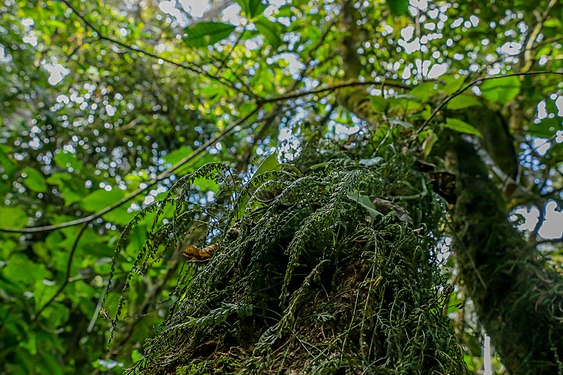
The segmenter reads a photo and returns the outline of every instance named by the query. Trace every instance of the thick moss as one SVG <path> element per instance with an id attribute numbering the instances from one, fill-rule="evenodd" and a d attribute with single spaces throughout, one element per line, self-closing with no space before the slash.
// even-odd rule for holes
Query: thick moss
<path id="1" fill-rule="evenodd" d="M 197 267 L 196 276 L 179 291 L 180 298 L 172 314 L 145 348 L 145 358 L 135 370 L 151 374 L 183 371 L 189 373 L 295 373 L 344 374 L 367 373 L 458 374 L 467 373 L 464 362 L 445 311 L 451 289 L 441 277 L 433 253 L 434 245 L 440 236 L 436 225 L 443 209 L 430 191 L 427 179 L 413 167 L 414 159 L 404 154 L 354 156 L 338 152 L 306 153 L 293 166 L 284 166 L 253 179 L 243 191 L 251 191 L 250 196 L 242 196 L 234 211 L 245 213 L 241 219 L 225 218 L 219 249 L 210 262 Z M 235 239 L 225 233 L 239 233 Z"/>
<path id="2" fill-rule="evenodd" d="M 492 339 L 505 365 L 512 374 L 550 374 L 563 373 L 563 286 L 563 278 L 542 260 L 539 253 L 529 246 L 507 220 L 507 211 L 500 192 L 489 179 L 485 167 L 470 143 L 459 141 L 457 147 L 460 189 L 456 209 L 457 234 L 456 251 L 461 276 L 469 295 L 475 303 L 479 319 Z"/>

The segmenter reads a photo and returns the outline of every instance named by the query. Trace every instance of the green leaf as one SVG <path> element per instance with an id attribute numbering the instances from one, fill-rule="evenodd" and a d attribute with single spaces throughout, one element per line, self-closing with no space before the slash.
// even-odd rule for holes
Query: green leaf
<path id="1" fill-rule="evenodd" d="M 452 110 L 456 110 L 465 108 L 473 106 L 481 105 L 481 104 L 475 97 L 467 95 L 459 95 L 451 100 L 447 105 L 447 108 Z"/>
<path id="2" fill-rule="evenodd" d="M 396 15 L 400 16 L 406 13 L 408 9 L 409 0 L 386 0 L 387 4 L 391 11 Z"/>
<path id="3" fill-rule="evenodd" d="M 359 204 L 367 210 L 373 220 L 379 216 L 382 216 L 382 213 L 378 211 L 372 201 L 366 195 L 362 195 L 361 196 L 359 192 L 351 192 L 347 194 L 348 198 L 354 201 Z"/>
<path id="4" fill-rule="evenodd" d="M 448 128 L 458 132 L 463 133 L 474 135 L 481 137 L 482 137 L 482 134 L 475 128 L 469 124 L 461 120 L 453 118 L 447 118 L 445 123 L 444 126 Z"/>
<path id="5" fill-rule="evenodd" d="M 546 118 L 542 119 L 540 123 L 536 124 L 529 125 L 528 130 L 528 134 L 536 137 L 545 138 L 552 138 L 556 133 L 558 129 L 561 129 L 561 125 L 563 118 L 556 116 L 552 118 Z"/>
<path id="6" fill-rule="evenodd" d="M 79 171 L 83 168 L 83 164 L 78 160 L 75 154 L 67 152 L 60 152 L 54 156 L 54 160 L 57 165 L 62 168 L 67 169 L 71 168 L 74 170 Z"/>
<path id="7" fill-rule="evenodd" d="M 46 182 L 43 176 L 40 172 L 35 169 L 30 167 L 25 167 L 22 172 L 22 176 L 24 173 L 26 176 L 23 182 L 25 186 L 26 186 L 31 190 L 38 193 L 42 192 L 46 192 L 48 187 Z"/>
<path id="8" fill-rule="evenodd" d="M 107 207 L 123 198 L 126 194 L 121 190 L 115 189 L 108 191 L 102 189 L 95 191 L 83 199 L 80 205 L 83 209 L 93 212 L 96 212 L 102 209 Z"/>
<path id="9" fill-rule="evenodd" d="M 380 113 L 384 113 L 388 107 L 389 105 L 388 101 L 384 98 L 379 96 L 370 96 L 370 100 L 372 105 L 372 108 L 375 112 Z"/>
<path id="10" fill-rule="evenodd" d="M 104 219 L 115 224 L 122 225 L 127 225 L 132 219 L 136 212 L 129 213 L 126 205 L 119 207 L 102 216 Z"/>
<path id="11" fill-rule="evenodd" d="M 425 158 L 429 156 L 432 150 L 434 144 L 438 141 L 438 137 L 434 132 L 430 132 L 423 142 L 422 146 Z"/>
<path id="12" fill-rule="evenodd" d="M 390 124 L 399 125 L 406 129 L 414 127 L 413 126 L 412 124 L 402 120 L 393 118 L 389 118 L 388 121 Z"/>
<path id="13" fill-rule="evenodd" d="M 65 205 L 68 206 L 72 204 L 81 200 L 84 196 L 88 194 L 88 190 L 84 188 L 82 181 L 77 177 L 73 175 L 62 173 L 55 173 L 47 178 L 47 183 L 57 186 L 61 193 L 65 201 Z"/>
<path id="14" fill-rule="evenodd" d="M 245 15 L 248 19 L 252 19 L 262 14 L 266 7 L 260 0 L 237 0 L 237 2 L 241 7 Z"/>
<path id="15" fill-rule="evenodd" d="M 489 101 L 504 104 L 508 103 L 518 95 L 520 91 L 521 83 L 517 77 L 513 76 L 514 77 L 506 77 L 497 79 L 493 79 L 485 81 L 480 87 L 483 97 Z"/>
<path id="16" fill-rule="evenodd" d="M 15 163 L 11 160 L 7 153 L 8 151 L 9 153 L 9 148 L 5 146 L 1 146 L 3 147 L 0 147 L 0 163 L 3 167 L 4 168 L 4 172 L 9 176 L 13 175 L 14 172 L 15 174 L 16 168 Z"/>
<path id="17" fill-rule="evenodd" d="M 277 168 L 279 165 L 277 152 L 274 152 L 268 156 L 264 159 L 255 173 L 253 177 L 255 177 L 266 172 L 271 171 Z"/>
<path id="18" fill-rule="evenodd" d="M 281 29 L 278 24 L 270 21 L 264 17 L 262 17 L 255 21 L 255 25 L 258 31 L 263 35 L 274 50 L 278 48 L 282 41 L 280 34 L 281 34 Z"/>
<path id="19" fill-rule="evenodd" d="M 453 77 L 447 76 L 443 76 L 442 79 L 448 82 L 447 83 L 446 85 L 441 91 L 449 95 L 453 94 L 461 88 L 465 79 L 465 77 L 451 78 Z"/>
<path id="20" fill-rule="evenodd" d="M 195 178 L 193 182 L 193 186 L 198 186 L 201 190 L 206 192 L 209 191 L 216 192 L 219 190 L 220 186 L 216 181 L 210 179 L 204 178 Z"/>
<path id="21" fill-rule="evenodd" d="M 47 279 L 51 276 L 43 264 L 35 263 L 21 253 L 16 253 L 6 261 L 6 265 L 2 270 L 2 275 L 6 278 L 13 282 L 21 283 L 26 287 L 32 286 L 38 280 Z"/>
<path id="22" fill-rule="evenodd" d="M 236 26 L 229 24 L 217 22 L 201 22 L 186 28 L 183 31 L 188 35 L 184 39 L 185 45 L 192 47 L 203 47 L 211 45 L 228 37 L 236 27 Z"/>
<path id="23" fill-rule="evenodd" d="M 187 156 L 192 153 L 192 149 L 186 146 L 183 146 L 171 152 L 167 155 L 163 157 L 166 163 L 171 163 L 169 164 L 174 165 Z"/>
<path id="24" fill-rule="evenodd" d="M 418 98 L 423 101 L 428 101 L 432 95 L 436 94 L 436 84 L 433 82 L 426 82 L 416 86 L 415 88 L 410 91 L 410 95 L 414 96 Z"/>
<path id="25" fill-rule="evenodd" d="M 0 207 L 0 226 L 2 227 L 17 228 L 21 228 L 27 225 L 28 217 L 24 210 L 18 207 Z"/>
<path id="26" fill-rule="evenodd" d="M 264 173 L 275 170 L 279 165 L 278 159 L 278 155 L 277 151 L 276 151 L 266 157 L 262 162 L 253 176 L 252 179 Z M 237 217 L 240 218 L 242 217 L 246 209 L 248 202 L 250 199 L 250 195 L 246 192 L 240 199 L 238 204 L 239 208 L 237 213 Z"/>

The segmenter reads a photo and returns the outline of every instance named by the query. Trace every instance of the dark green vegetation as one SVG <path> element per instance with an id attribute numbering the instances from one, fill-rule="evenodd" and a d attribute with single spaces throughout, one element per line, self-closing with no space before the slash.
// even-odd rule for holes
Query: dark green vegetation
<path id="1" fill-rule="evenodd" d="M 282 373 L 290 370 L 308 373 L 333 373 L 339 370 L 354 373 L 370 368 L 375 372 L 464 373 L 464 362 L 445 314 L 451 291 L 440 274 L 432 251 L 440 237 L 436 221 L 443 208 L 429 191 L 431 182 L 413 167 L 413 155 L 396 154 L 388 144 L 366 153 L 362 160 L 358 149 L 351 155 L 343 151 L 332 152 L 316 142 L 309 144 L 295 164 L 269 166 L 274 170 L 259 170 L 245 187 L 253 193 L 250 199 L 243 193 L 231 213 L 244 212 L 240 221 L 230 216 L 218 228 L 224 235 L 219 237 L 220 248 L 210 263 L 178 292 L 182 297 L 171 317 L 147 345 L 147 357 L 140 366 L 152 373 L 186 364 L 189 357 L 189 371 Z M 176 216 L 182 223 L 192 210 Z M 368 197 L 387 197 L 378 199 L 374 205 Z"/>
<path id="2" fill-rule="evenodd" d="M 289 371 L 309 373 L 408 373 L 463 374 L 483 367 L 482 335 L 491 335 L 496 373 L 551 374 L 563 372 L 563 281 L 561 273 L 561 231 L 556 224 L 562 200 L 563 156 L 561 117 L 561 7 L 558 1 L 402 1 L 270 1 L 245 0 L 218 2 L 200 19 L 172 1 L 8 1 L 0 5 L 0 261 L 0 372 L 13 374 L 120 373 L 127 367 L 143 373 L 275 373 Z M 187 262 L 181 255 L 186 246 L 204 247 L 213 244 L 216 250 L 209 261 Z M 523 226 L 526 208 L 539 217 Z"/>

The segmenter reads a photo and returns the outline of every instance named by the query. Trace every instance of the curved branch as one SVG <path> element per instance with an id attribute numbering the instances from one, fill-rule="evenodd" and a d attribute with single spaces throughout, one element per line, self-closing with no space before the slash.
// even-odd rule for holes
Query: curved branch
<path id="1" fill-rule="evenodd" d="M 67 261 L 67 265 L 64 280 L 55 293 L 31 318 L 31 321 L 35 321 L 42 313 L 46 308 L 52 304 L 55 300 L 63 291 L 69 282 L 73 260 L 75 254 L 78 246 L 79 241 L 87 228 L 89 224 L 85 223 L 80 230 L 77 235 L 74 242 L 70 252 L 69 257 Z"/>
<path id="2" fill-rule="evenodd" d="M 296 99 L 304 96 L 336 91 L 340 89 L 362 86 L 370 86 L 377 85 L 381 87 L 390 87 L 409 90 L 413 87 L 411 87 L 395 81 L 386 81 L 384 79 L 381 81 L 359 81 L 355 80 L 342 82 L 329 86 L 306 91 L 283 94 L 275 97 L 264 99 L 259 103 L 271 103 L 286 100 Z"/>
<path id="3" fill-rule="evenodd" d="M 138 189 L 129 195 L 97 212 L 86 217 L 54 225 L 26 228 L 8 228 L 0 227 L 0 232 L 13 233 L 35 233 L 51 231 L 79 225 L 90 223 L 96 219 L 101 217 L 133 199 L 141 194 L 157 183 L 171 176 L 175 171 L 191 162 L 191 165 L 198 161 L 198 157 L 202 156 L 204 152 L 207 148 L 220 141 L 233 131 L 237 127 L 249 119 L 261 109 L 263 105 L 258 105 L 255 109 L 250 112 L 224 129 L 220 134 L 204 143 L 192 153 L 187 156 L 171 167 L 160 174 L 152 180 L 146 183 L 146 186 Z"/>
<path id="4" fill-rule="evenodd" d="M 527 33 L 524 43 L 522 44 L 524 47 L 521 53 L 521 59 L 523 63 L 522 71 L 528 71 L 532 66 L 532 55 L 533 47 L 550 13 L 556 4 L 557 4 L 558 0 L 551 0 L 548 4 L 545 10 L 533 29 L 531 29 L 531 32 Z"/>
<path id="5" fill-rule="evenodd" d="M 104 40 L 128 50 L 156 59 L 159 59 L 172 65 L 206 77 L 236 91 L 241 92 L 233 83 L 220 77 L 218 77 L 210 73 L 199 67 L 197 67 L 192 64 L 181 63 L 145 50 L 135 46 L 128 45 L 118 40 L 103 34 L 98 28 L 89 21 L 67 0 L 59 0 L 62 2 L 84 23 L 86 27 L 94 32 L 97 36 L 99 40 Z"/>
<path id="6" fill-rule="evenodd" d="M 548 74 L 559 75 L 563 76 L 563 72 L 541 71 L 532 71 L 530 72 L 526 72 L 514 73 L 492 76 L 488 76 L 477 78 L 468 83 L 468 84 L 449 96 L 440 103 L 434 110 L 430 116 L 422 125 L 415 134 L 419 134 L 424 128 L 430 124 L 430 123 L 440 110 L 442 110 L 451 100 L 460 95 L 468 89 L 477 84 L 485 81 L 497 79 L 510 77 L 525 76 Z"/>

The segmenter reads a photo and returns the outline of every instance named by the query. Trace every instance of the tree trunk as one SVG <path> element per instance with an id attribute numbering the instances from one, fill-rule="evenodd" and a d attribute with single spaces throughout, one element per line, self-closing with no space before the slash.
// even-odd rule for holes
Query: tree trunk
<path id="1" fill-rule="evenodd" d="M 558 273 L 548 267 L 535 249 L 529 247 L 507 219 L 507 212 L 502 195 L 490 180 L 487 169 L 471 143 L 459 140 L 455 148 L 459 173 L 458 178 L 459 197 L 455 209 L 455 219 L 457 230 L 455 249 L 461 277 L 470 298 L 474 301 L 479 318 L 500 354 L 503 362 L 511 374 L 554 374 L 563 372 L 563 324 L 563 279 Z"/>

